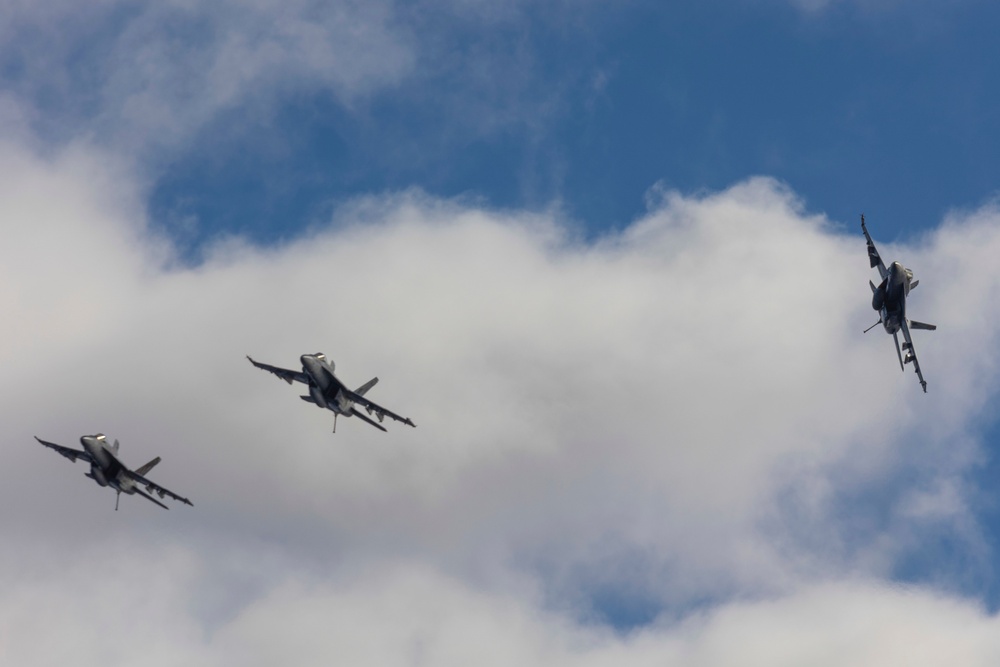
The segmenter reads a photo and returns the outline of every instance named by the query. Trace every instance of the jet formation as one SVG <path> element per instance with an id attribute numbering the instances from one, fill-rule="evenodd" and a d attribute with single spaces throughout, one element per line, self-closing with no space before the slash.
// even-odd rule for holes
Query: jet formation
<path id="1" fill-rule="evenodd" d="M 866 239 L 871 268 L 878 268 L 882 282 L 877 286 L 869 280 L 872 293 L 872 306 L 879 314 L 879 320 L 865 331 L 865 333 L 879 324 L 883 324 L 885 331 L 893 336 L 901 369 L 905 371 L 905 364 L 912 363 L 924 393 L 928 384 L 924 379 L 913 346 L 910 329 L 936 330 L 936 325 L 910 320 L 906 316 L 906 298 L 911 290 L 917 287 L 919 280 L 913 280 L 913 272 L 897 261 L 887 267 L 880 256 L 866 227 L 864 215 L 861 215 L 861 227 Z M 902 348 L 906 353 L 905 359 L 902 353 L 898 337 L 901 330 L 904 340 Z"/>
<path id="2" fill-rule="evenodd" d="M 349 389 L 335 374 L 335 364 L 322 353 L 305 354 L 300 357 L 301 370 L 287 369 L 259 362 L 247 356 L 252 365 L 273 374 L 291 384 L 297 382 L 307 385 L 308 392 L 301 399 L 334 413 L 334 433 L 338 416 L 355 417 L 384 432 L 383 422 L 386 417 L 412 427 L 416 426 L 410 418 L 400 416 L 367 398 L 366 393 L 379 382 L 377 376 L 354 390 Z M 869 281 L 872 293 L 872 307 L 879 313 L 879 320 L 864 332 L 880 324 L 893 337 L 901 369 L 911 362 L 924 392 L 927 385 L 914 352 L 910 329 L 935 330 L 937 326 L 907 319 L 906 314 L 906 299 L 910 291 L 919 285 L 911 270 L 896 262 L 886 266 L 875 246 L 861 215 L 861 227 L 866 239 L 871 268 L 878 268 L 881 282 L 877 285 Z M 82 451 L 36 438 L 39 443 L 74 462 L 80 458 L 90 464 L 90 471 L 84 474 L 102 487 L 110 487 L 116 491 L 116 512 L 122 492 L 128 495 L 138 494 L 165 509 L 170 509 L 150 494 L 156 493 L 162 500 L 166 496 L 188 505 L 194 505 L 191 501 L 149 480 L 145 475 L 162 460 L 158 457 L 132 471 L 118 457 L 119 445 L 117 439 L 111 445 L 104 434 L 81 436 Z M 360 405 L 368 415 L 375 415 L 377 422 L 357 409 Z M 898 335 L 901 331 L 904 341 L 900 346 Z"/>
<path id="3" fill-rule="evenodd" d="M 116 492 L 116 501 L 115 510 L 117 511 L 121 493 L 125 493 L 129 495 L 138 494 L 165 509 L 169 509 L 166 505 L 152 497 L 151 493 L 156 493 L 161 499 L 167 496 L 193 507 L 191 501 L 149 480 L 145 475 L 161 461 L 160 456 L 133 470 L 128 469 L 118 458 L 119 443 L 117 439 L 111 445 L 104 434 L 82 436 L 80 440 L 83 450 L 74 449 L 43 440 L 35 436 L 38 442 L 74 462 L 79 458 L 91 464 L 90 471 L 84 474 L 101 486 L 113 488 Z M 139 485 L 146 487 L 146 493 L 140 489 Z"/>
<path id="4" fill-rule="evenodd" d="M 290 384 L 298 382 L 308 385 L 308 394 L 300 396 L 302 400 L 330 410 L 334 413 L 334 421 L 333 432 L 336 432 L 337 416 L 342 415 L 349 417 L 357 417 L 385 433 L 386 429 L 381 424 L 386 417 L 410 426 L 416 426 L 411 419 L 403 417 L 367 399 L 365 395 L 378 381 L 377 376 L 353 391 L 338 379 L 334 372 L 336 364 L 321 353 L 301 355 L 300 361 L 303 370 L 297 371 L 273 366 L 257 362 L 247 354 L 247 359 L 256 367 L 272 373 Z M 364 407 L 368 415 L 375 414 L 378 423 L 358 411 L 355 405 Z"/>

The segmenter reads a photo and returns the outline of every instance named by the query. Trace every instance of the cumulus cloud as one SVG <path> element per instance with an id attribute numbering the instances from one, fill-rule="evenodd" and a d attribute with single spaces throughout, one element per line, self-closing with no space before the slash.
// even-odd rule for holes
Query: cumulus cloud
<path id="1" fill-rule="evenodd" d="M 195 268 L 175 262 L 169 244 L 144 228 L 139 185 L 103 156 L 81 146 L 48 159 L 8 144 L 0 164 L 0 206 L 11 225 L 0 250 L 6 449 L 2 470 L 6 615 L 20 629 L 8 656 L 29 656 L 51 606 L 70 637 L 97 630 L 128 638 L 136 624 L 154 624 L 133 637 L 208 664 L 232 664 L 304 641 L 302 628 L 315 628 L 315 648 L 347 646 L 366 662 L 457 661 L 488 645 L 499 661 L 601 664 L 608 657 L 683 656 L 685 664 L 728 664 L 723 644 L 791 661 L 824 646 L 843 646 L 860 630 L 849 618 L 872 604 L 938 621 L 944 647 L 963 618 L 984 629 L 994 622 L 972 605 L 917 588 L 918 605 L 883 585 L 895 563 L 934 537 L 956 534 L 967 550 L 979 549 L 965 474 L 979 458 L 976 425 L 996 388 L 1000 215 L 991 207 L 953 217 L 913 245 L 879 244 L 886 258 L 901 258 L 921 278 L 909 314 L 942 327 L 915 339 L 931 393 L 923 395 L 912 373 L 899 374 L 890 340 L 881 332 L 859 333 L 870 321 L 867 260 L 859 233 L 806 211 L 791 191 L 768 179 L 753 179 L 712 195 L 659 194 L 647 214 L 624 231 L 586 242 L 556 216 L 484 209 L 415 192 L 360 200 L 340 210 L 331 224 L 277 248 L 258 248 L 236 238 L 220 241 Z M 290 368 L 302 352 L 327 352 L 348 384 L 381 377 L 371 397 L 419 424 L 382 433 L 346 418 L 333 436 L 331 416 L 299 400 L 294 389 L 249 366 L 243 354 Z M 196 503 L 165 512 L 138 498 L 126 498 L 116 515 L 113 494 L 82 477 L 83 470 L 34 444 L 32 434 L 65 444 L 98 430 L 122 441 L 122 456 L 131 466 L 162 455 L 154 479 Z M 605 626 L 600 599 L 648 607 L 659 621 L 622 640 Z M 786 645 L 749 644 L 745 629 L 759 623 L 781 639 L 783 622 L 801 616 L 809 630 Z M 86 639 L 75 662 L 122 661 L 102 644 Z M 353 609 L 355 625 L 390 618 L 371 640 L 338 627 Z M 829 598 L 844 602 L 837 624 L 823 616 Z M 36 655 L 55 660 L 65 645 L 55 642 Z M 433 598 L 439 611 L 415 617 Z"/>

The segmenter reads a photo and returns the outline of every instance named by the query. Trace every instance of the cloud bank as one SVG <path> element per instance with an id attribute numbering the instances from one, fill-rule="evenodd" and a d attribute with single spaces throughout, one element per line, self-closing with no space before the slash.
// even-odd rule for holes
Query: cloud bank
<path id="1" fill-rule="evenodd" d="M 891 577 L 900 560 L 941 538 L 956 539 L 974 567 L 989 555 L 978 534 L 967 473 L 982 459 L 977 430 L 996 387 L 1000 214 L 992 207 L 953 216 L 913 246 L 879 243 L 884 257 L 904 260 L 921 280 L 909 314 L 942 327 L 915 340 L 931 392 L 923 396 L 912 373 L 900 374 L 887 336 L 859 333 L 870 321 L 867 262 L 860 233 L 808 212 L 791 191 L 762 177 L 707 195 L 654 192 L 648 213 L 626 229 L 588 242 L 556 215 L 494 210 L 411 192 L 358 200 L 339 209 L 331 222 L 279 248 L 259 248 L 235 237 L 218 242 L 195 268 L 176 262 L 169 242 L 148 232 L 141 210 L 141 187 L 100 154 L 80 146 L 47 159 L 9 143 L 0 166 L 0 205 L 11 226 L 0 250 L 6 451 L 0 482 L 5 494 L 0 656 L 19 664 L 119 664 L 141 654 L 164 664 L 271 664 L 278 655 L 312 665 L 338 658 L 368 664 L 621 664 L 885 664 L 938 664 L 945 651 L 984 665 L 996 655 L 995 618 L 961 593 L 960 572 L 901 591 Z M 290 367 L 302 352 L 325 351 L 348 384 L 381 377 L 371 397 L 419 424 L 384 433 L 345 419 L 331 435 L 332 416 L 298 400 L 295 390 L 248 365 L 243 355 Z M 81 476 L 84 471 L 34 444 L 32 434 L 72 446 L 80 435 L 100 431 L 121 439 L 123 459 L 134 466 L 161 454 L 156 480 L 196 503 L 165 512 L 135 497 L 112 512 L 113 495 Z"/>

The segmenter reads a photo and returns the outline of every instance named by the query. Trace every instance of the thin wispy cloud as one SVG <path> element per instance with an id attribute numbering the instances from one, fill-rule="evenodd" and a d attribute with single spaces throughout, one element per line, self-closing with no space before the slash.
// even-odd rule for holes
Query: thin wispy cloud
<path id="1" fill-rule="evenodd" d="M 276 96 L 323 90 L 346 104 L 397 83 L 414 68 L 414 41 L 409 29 L 396 23 L 392 3 L 320 3 L 302 2 L 214 3 L 209 7 L 182 2 L 152 3 L 110 2 L 85 8 L 73 3 L 39 6 L 9 6 L 2 10 L 7 35 L 0 56 L 6 66 L 6 86 L 17 92 L 26 105 L 42 109 L 41 130 L 57 139 L 69 139 L 82 128 L 102 141 L 129 152 L 184 144 L 219 116 L 241 108 L 266 120 Z"/>

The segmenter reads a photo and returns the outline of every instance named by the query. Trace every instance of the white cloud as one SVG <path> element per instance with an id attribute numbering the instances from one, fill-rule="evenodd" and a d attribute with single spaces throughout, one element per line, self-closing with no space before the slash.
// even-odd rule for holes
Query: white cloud
<path id="1" fill-rule="evenodd" d="M 211 571 L 200 568 L 198 560 L 174 550 L 165 554 L 143 549 L 127 553 L 134 558 L 118 565 L 113 576 L 94 577 L 96 562 L 87 557 L 41 579 L 32 575 L 13 582 L 5 571 L 0 657 L 12 664 L 131 664 L 139 654 L 150 665 L 251 666 L 288 662 L 300 665 L 326 665 L 332 661 L 370 665 L 572 665 L 587 666 L 684 664 L 695 667 L 824 665 L 937 665 L 950 660 L 974 667 L 994 664 L 998 653 L 997 618 L 966 602 L 916 589 L 898 589 L 856 579 L 816 585 L 776 599 L 729 603 L 675 624 L 659 623 L 623 636 L 595 626 L 582 626 L 539 606 L 528 590 L 486 591 L 427 568 L 395 565 L 372 567 L 349 578 L 321 579 L 292 575 L 207 632 L 195 621 L 202 587 L 211 586 Z M 41 636 L 59 639 L 39 642 Z"/>
<path id="2" fill-rule="evenodd" d="M 10 225 L 0 252 L 6 453 L 0 476 L 9 573 L 30 567 L 35 574 L 4 584 L 21 599 L 39 594 L 36 610 L 58 605 L 67 637 L 87 634 L 93 623 L 143 624 L 151 607 L 164 627 L 148 639 L 174 647 L 165 654 L 229 665 L 248 645 L 259 656 L 302 640 L 288 617 L 302 616 L 300 627 L 319 627 L 357 607 L 357 620 L 384 618 L 398 588 L 403 619 L 441 592 L 441 613 L 414 623 L 377 656 L 372 641 L 336 627 L 315 642 L 355 645 L 356 655 L 393 665 L 414 650 L 410 634 L 433 635 L 428 661 L 446 664 L 486 645 L 502 660 L 598 664 L 656 644 L 656 656 L 692 656 L 683 664 L 728 664 L 720 647 L 752 619 L 775 631 L 802 606 L 813 617 L 841 593 L 849 610 L 883 599 L 891 609 L 908 607 L 880 582 L 842 592 L 838 581 L 882 578 L 923 539 L 974 522 L 963 475 L 977 459 L 976 425 L 996 389 L 1000 214 L 990 208 L 953 218 L 916 246 L 879 245 L 885 256 L 902 259 L 921 278 L 909 314 L 942 326 L 915 341 L 930 387 L 925 396 L 911 373 L 899 374 L 890 342 L 882 332 L 859 333 L 870 321 L 867 262 L 861 235 L 804 212 L 792 192 L 761 178 L 701 198 L 669 193 L 626 231 L 586 243 L 551 216 L 492 211 L 409 193 L 358 202 L 340 211 L 334 224 L 280 248 L 258 249 L 234 239 L 219 244 L 197 268 L 173 264 L 168 246 L 144 230 L 137 184 L 84 146 L 45 161 L 9 145 L 0 164 L 0 208 Z M 286 366 L 306 352 L 326 351 L 347 383 L 382 378 L 372 397 L 418 423 L 382 434 L 355 420 L 343 420 L 333 436 L 330 415 L 298 400 L 295 390 L 250 366 L 243 355 Z M 155 479 L 196 503 L 167 512 L 132 497 L 114 514 L 112 494 L 82 477 L 84 471 L 34 444 L 32 434 L 73 445 L 79 435 L 100 431 L 122 440 L 122 457 L 132 466 L 162 455 Z M 651 603 L 698 637 L 678 646 L 677 626 L 653 626 L 623 641 L 592 624 L 591 595 L 608 590 Z M 846 613 L 791 641 L 787 660 L 854 637 Z M 985 628 L 994 622 L 968 606 L 917 589 L 928 618 L 973 618 Z M 64 587 L 60 565 L 83 558 L 118 583 Z M 77 663 L 118 658 L 88 639 Z M 459 643 L 467 621 L 484 638 L 472 647 Z M 41 621 L 29 621 L 19 636 L 37 639 Z M 100 599 L 98 619 L 81 612 L 90 598 Z M 165 597 L 154 586 L 179 586 L 177 597 Z M 703 617 L 691 617 L 693 602 L 708 605 Z M 975 530 L 958 533 L 975 550 Z M 155 581 L 136 585 L 148 567 Z M 259 638 L 272 625 L 274 642 Z"/>
<path id="3" fill-rule="evenodd" d="M 851 582 L 809 588 L 780 600 L 731 604 L 678 626 L 655 626 L 622 638 L 599 628 L 580 628 L 511 596 L 473 591 L 447 578 L 421 571 L 388 571 L 348 585 L 327 587 L 284 586 L 217 635 L 218 647 L 239 647 L 242 664 L 271 664 L 280 657 L 291 657 L 298 664 L 321 664 L 332 655 L 357 664 L 512 665 L 648 665 L 679 664 L 696 666 L 867 665 L 897 664 L 932 665 L 959 655 L 963 664 L 987 665 L 1000 647 L 995 635 L 998 622 L 971 605 L 919 591 L 903 591 Z"/>

